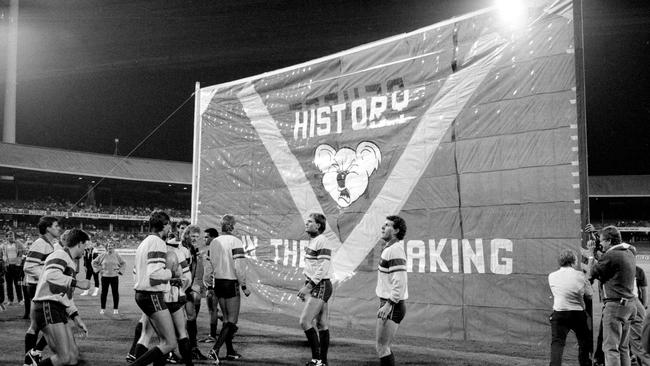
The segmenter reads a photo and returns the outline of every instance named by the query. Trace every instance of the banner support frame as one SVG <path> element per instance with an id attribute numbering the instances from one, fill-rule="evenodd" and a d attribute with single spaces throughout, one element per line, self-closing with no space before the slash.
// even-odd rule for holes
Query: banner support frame
<path id="1" fill-rule="evenodd" d="M 195 89 L 194 96 L 195 100 L 194 121 L 193 146 L 192 178 L 191 209 L 191 224 L 196 224 L 198 217 L 198 197 L 199 189 L 198 191 L 200 156 L 200 127 L 201 123 L 200 106 L 200 97 L 201 91 L 200 82 L 195 82 Z"/>

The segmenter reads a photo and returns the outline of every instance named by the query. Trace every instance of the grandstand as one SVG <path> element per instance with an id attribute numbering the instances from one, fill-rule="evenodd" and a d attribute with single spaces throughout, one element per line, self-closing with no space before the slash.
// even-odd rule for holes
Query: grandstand
<path id="1" fill-rule="evenodd" d="M 188 218 L 191 194 L 191 163 L 130 158 L 4 143 L 0 143 L 0 226 L 17 229 L 19 235 L 27 240 L 36 236 L 35 224 L 39 216 L 50 215 L 65 218 L 64 226 L 80 226 L 97 233 L 98 238 L 112 238 L 116 243 L 130 246 L 135 244 L 146 229 L 144 222 L 152 210 L 158 208 L 168 211 L 174 219 Z"/>
<path id="2" fill-rule="evenodd" d="M 616 225 L 620 230 L 624 241 L 634 245 L 637 250 L 637 262 L 645 271 L 650 271 L 650 214 L 649 210 L 650 204 L 650 175 L 628 175 L 624 176 L 589 176 L 590 217 L 592 222 L 598 227 L 609 225 Z"/>

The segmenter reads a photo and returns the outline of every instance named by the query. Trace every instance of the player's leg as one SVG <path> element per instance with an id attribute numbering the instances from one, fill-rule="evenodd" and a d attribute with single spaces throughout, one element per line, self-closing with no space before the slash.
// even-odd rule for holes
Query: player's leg
<path id="1" fill-rule="evenodd" d="M 41 361 L 38 365 L 47 366 L 51 365 L 58 366 L 78 363 L 76 357 L 73 353 L 71 345 L 73 341 L 71 331 L 65 323 L 57 323 L 53 324 L 49 324 L 42 330 L 42 334 L 46 337 L 48 343 L 54 355 Z"/>
<path id="2" fill-rule="evenodd" d="M 328 362 L 328 358 L 329 340 L 330 336 L 329 331 L 329 315 L 328 304 L 326 301 L 323 305 L 321 310 L 316 317 L 316 326 L 318 330 L 320 350 L 320 359 L 322 363 L 326 365 Z"/>
<path id="3" fill-rule="evenodd" d="M 187 323 L 187 318 L 185 310 L 185 306 L 183 305 L 171 314 L 173 321 L 178 341 L 178 347 L 181 355 L 186 366 L 193 366 L 190 341 L 189 341 L 186 327 Z"/>
<path id="4" fill-rule="evenodd" d="M 142 311 L 149 317 L 151 325 L 160 339 L 160 343 L 156 346 L 151 348 L 144 354 L 133 362 L 133 366 L 143 366 L 153 362 L 156 364 L 164 363 L 165 356 L 177 346 L 174 324 L 172 317 L 164 301 L 162 293 L 136 293 L 136 302 Z M 143 326 L 143 334 L 145 333 Z"/>
<path id="5" fill-rule="evenodd" d="M 393 339 L 399 325 L 390 319 L 383 320 L 378 318 L 376 328 L 376 351 L 380 361 L 380 366 L 393 366 L 395 363 L 393 354 L 390 348 Z"/>
<path id="6" fill-rule="evenodd" d="M 300 317 L 300 324 L 305 334 L 311 349 L 312 357 L 312 362 L 315 362 L 321 358 L 320 351 L 320 344 L 318 332 L 313 326 L 314 320 L 322 310 L 325 303 L 322 299 L 308 295 L 306 298 L 305 304 Z"/>

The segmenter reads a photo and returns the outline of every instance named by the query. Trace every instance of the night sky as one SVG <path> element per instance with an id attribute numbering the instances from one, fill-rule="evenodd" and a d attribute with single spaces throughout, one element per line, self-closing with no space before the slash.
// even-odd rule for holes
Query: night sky
<path id="1" fill-rule="evenodd" d="M 214 1 L 160 0 L 21 0 L 19 24 L 17 127 L 17 143 L 112 154 L 116 137 L 120 139 L 119 153 L 125 155 L 192 94 L 196 80 L 206 86 L 254 75 L 303 62 L 428 25 L 492 5 L 492 0 L 432 0 L 354 1 L 324 0 L 269 1 L 241 0 Z M 584 6 L 585 52 L 589 166 L 589 175 L 632 174 L 650 174 L 650 149 L 648 124 L 650 117 L 650 1 L 586 0 Z M 132 156 L 191 162 L 192 156 L 193 100 L 191 99 L 162 127 Z M 6 52 L 6 19 L 9 0 L 0 0 L 0 92 L 4 95 Z"/>

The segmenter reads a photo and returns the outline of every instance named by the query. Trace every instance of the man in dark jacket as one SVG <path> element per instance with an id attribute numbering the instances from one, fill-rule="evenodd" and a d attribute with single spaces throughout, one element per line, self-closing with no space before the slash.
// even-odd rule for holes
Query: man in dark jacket
<path id="1" fill-rule="evenodd" d="M 636 260 L 634 247 L 622 242 L 620 233 L 615 226 L 607 226 L 600 231 L 600 241 L 605 252 L 600 258 L 589 257 L 590 276 L 603 283 L 604 291 L 603 301 L 604 305 L 603 314 L 603 344 L 606 366 L 630 366 L 629 343 L 629 336 L 630 324 L 636 313 L 634 294 Z"/>

